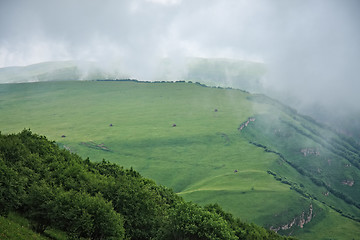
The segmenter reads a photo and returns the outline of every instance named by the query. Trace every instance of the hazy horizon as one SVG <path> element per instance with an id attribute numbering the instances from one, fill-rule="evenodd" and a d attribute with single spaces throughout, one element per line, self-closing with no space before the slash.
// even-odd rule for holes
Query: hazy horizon
<path id="1" fill-rule="evenodd" d="M 265 89 L 282 100 L 294 99 L 298 107 L 320 105 L 338 108 L 342 106 L 342 111 L 360 111 L 359 100 L 360 78 L 358 72 L 360 68 L 360 14 L 360 2 L 355 0 L 317 0 L 237 1 L 233 0 L 227 1 L 204 0 L 196 1 L 176 0 L 90 1 L 46 1 L 38 0 L 32 1 L 17 0 L 0 2 L 0 67 L 26 65 L 47 61 L 63 61 L 67 60 L 86 61 L 96 61 L 105 68 L 130 73 L 135 79 L 153 79 L 159 62 L 163 58 L 169 58 L 180 66 L 186 57 L 228 58 L 262 62 L 267 65 L 267 73 L 261 81 Z"/>

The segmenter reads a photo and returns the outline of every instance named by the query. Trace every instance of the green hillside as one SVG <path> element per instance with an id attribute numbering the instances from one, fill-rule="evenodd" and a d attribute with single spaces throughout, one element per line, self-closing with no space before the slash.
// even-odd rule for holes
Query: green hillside
<path id="1" fill-rule="evenodd" d="M 0 216 L 0 239 L 19 239 L 23 240 L 32 239 L 30 240 L 37 239 L 44 240 L 49 239 L 31 230 L 28 224 L 23 224 L 19 223 L 15 220 L 14 220 L 10 217 L 6 217 Z"/>
<path id="2" fill-rule="evenodd" d="M 0 85 L 0 127 L 2 134 L 15 133 L 28 128 L 55 141 L 62 147 L 93 161 L 108 160 L 128 168 L 132 167 L 144 176 L 173 189 L 179 196 L 200 204 L 219 203 L 223 209 L 248 222 L 253 222 L 286 235 L 294 235 L 302 239 L 356 239 L 360 233 L 359 182 L 360 147 L 350 139 L 335 134 L 332 130 L 298 114 L 292 109 L 261 95 L 253 95 L 240 90 L 204 87 L 200 84 L 180 82 L 172 83 L 154 83 L 127 81 L 87 81 L 83 82 L 53 82 Z"/>
<path id="3" fill-rule="evenodd" d="M 28 130 L 24 130 L 19 134 L 0 135 L 0 235 L 1 239 L 114 239 L 162 240 L 173 239 L 206 239 L 210 240 L 225 239 L 233 240 L 244 239 L 270 239 L 274 240 L 289 239 L 271 231 L 255 225 L 246 223 L 226 212 L 217 204 L 210 204 L 204 207 L 185 201 L 170 190 L 165 187 L 156 185 L 153 181 L 142 177 L 138 172 L 104 161 L 95 164 L 88 159 L 83 160 L 78 155 L 61 148 L 53 142 L 48 141 L 46 137 L 37 135 Z"/>

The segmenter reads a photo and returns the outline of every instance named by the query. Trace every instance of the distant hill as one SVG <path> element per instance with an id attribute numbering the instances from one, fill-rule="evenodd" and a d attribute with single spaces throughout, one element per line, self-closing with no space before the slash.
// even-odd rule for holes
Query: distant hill
<path id="1" fill-rule="evenodd" d="M 109 78 L 113 79 L 118 78 L 126 78 L 127 75 L 120 73 L 114 69 L 106 70 L 101 67 L 97 64 L 93 62 L 67 61 L 59 61 L 55 62 L 46 62 L 25 66 L 20 67 L 20 66 L 0 68 L 0 83 L 11 83 L 32 82 L 55 81 L 83 80 L 92 80 Z"/>
<path id="2" fill-rule="evenodd" d="M 309 117 L 298 114 L 296 110 L 266 96 L 229 88 L 207 87 L 201 83 L 179 82 L 146 82 L 125 80 L 127 81 L 77 81 L 6 84 L 0 84 L 0 130 L 3 134 L 17 133 L 26 127 L 55 141 L 61 147 L 98 163 L 105 159 L 128 168 L 132 167 L 142 175 L 170 188 L 179 196 L 202 205 L 218 203 L 223 209 L 247 222 L 253 222 L 284 235 L 296 236 L 302 239 L 356 239 L 360 232 L 360 184 L 360 147 L 352 138 L 339 134 L 330 127 L 317 122 Z"/>
<path id="3" fill-rule="evenodd" d="M 234 59 L 218 58 L 186 58 L 181 61 L 177 61 L 172 59 L 163 59 L 159 67 L 159 70 L 155 78 L 159 80 L 182 80 L 200 82 L 209 86 L 231 87 L 234 88 L 243 89 L 251 92 L 255 91 L 258 92 L 263 90 L 262 79 L 266 73 L 266 67 L 264 63 L 254 62 Z"/>
<path id="4" fill-rule="evenodd" d="M 252 91 L 259 91 L 262 87 L 261 79 L 264 75 L 266 71 L 265 64 L 233 59 L 211 58 L 186 58 L 180 61 L 172 59 L 164 58 L 158 65 L 152 79 L 154 81 L 158 80 L 173 81 L 181 80 L 201 82 L 210 86 L 232 87 Z M 127 79 L 133 77 L 134 73 L 123 71 L 119 71 L 120 66 L 109 67 L 100 63 L 79 61 L 58 61 L 56 62 L 45 62 L 21 67 L 19 66 L 0 68 L 0 83 L 38 82 L 47 81 L 91 80 L 104 79 Z"/>

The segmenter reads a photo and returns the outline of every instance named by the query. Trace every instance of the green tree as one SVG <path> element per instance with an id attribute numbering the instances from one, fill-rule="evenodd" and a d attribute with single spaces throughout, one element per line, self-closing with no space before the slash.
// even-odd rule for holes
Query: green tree
<path id="1" fill-rule="evenodd" d="M 124 217 L 124 226 L 126 230 L 126 237 L 133 239 L 151 239 L 156 237 L 160 234 L 160 230 L 165 223 L 165 219 L 168 207 L 165 190 L 159 187 L 152 181 L 141 177 L 140 174 L 133 170 L 124 170 L 120 167 L 114 164 L 104 161 L 100 163 L 94 164 L 94 167 L 102 174 L 107 176 L 109 184 L 105 185 L 101 190 L 103 197 L 112 202 L 114 209 Z"/>
<path id="2" fill-rule="evenodd" d="M 120 214 L 115 212 L 110 202 L 108 202 L 99 194 L 95 196 L 91 196 L 87 193 L 71 191 L 64 192 L 57 195 L 55 200 L 55 204 L 53 208 L 53 220 L 56 227 L 67 232 L 72 237 L 76 238 L 81 237 L 95 239 L 123 239 L 124 237 L 125 231 L 123 227 L 123 219 Z"/>
<path id="3" fill-rule="evenodd" d="M 167 232 L 164 236 L 164 239 L 184 239 L 199 239 L 203 240 L 207 239 L 212 240 L 228 239 L 230 240 L 234 239 L 238 239 L 233 231 L 225 220 L 219 215 L 214 212 L 210 212 L 206 210 L 195 204 L 191 203 L 180 202 L 170 213 L 169 221 L 167 225 Z"/>
<path id="4" fill-rule="evenodd" d="M 22 210 L 24 214 L 32 223 L 33 229 L 37 232 L 42 233 L 53 223 L 52 209 L 54 205 L 55 192 L 54 194 L 53 189 L 48 186 L 45 181 L 41 181 L 30 186 L 27 192 L 27 195 L 24 201 Z"/>
<path id="5" fill-rule="evenodd" d="M 24 186 L 24 182 L 22 178 L 17 173 L 17 172 L 7 166 L 0 155 L 0 215 L 6 216 L 10 210 L 14 210 L 20 207 L 22 203 L 22 200 L 25 194 Z"/>

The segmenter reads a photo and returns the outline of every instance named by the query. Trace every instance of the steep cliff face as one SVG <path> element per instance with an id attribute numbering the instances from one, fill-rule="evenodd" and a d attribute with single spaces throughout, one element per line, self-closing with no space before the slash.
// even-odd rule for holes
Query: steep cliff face
<path id="1" fill-rule="evenodd" d="M 279 226 L 272 226 L 271 225 L 270 230 L 277 232 L 280 230 L 288 230 L 295 226 L 300 226 L 298 227 L 303 228 L 305 224 L 309 223 L 315 215 L 313 212 L 313 208 L 312 204 L 310 204 L 309 209 L 306 214 L 304 210 L 299 216 L 298 216 L 289 222 L 283 225 Z"/>

